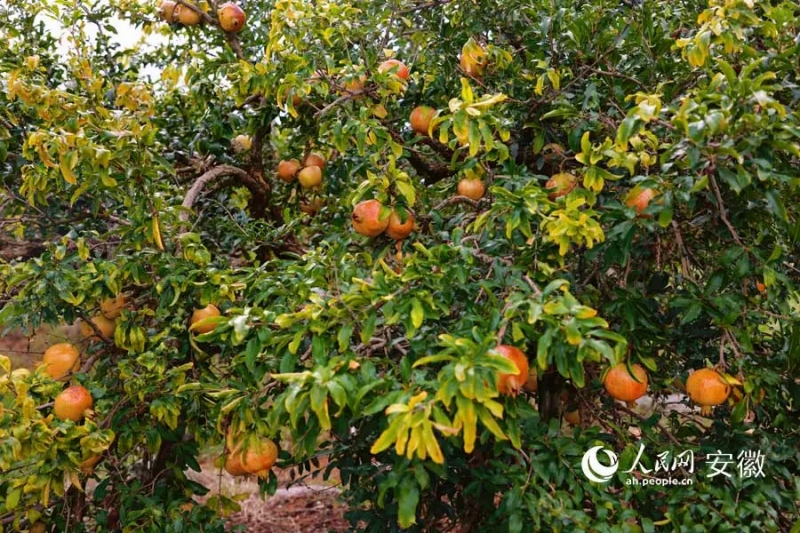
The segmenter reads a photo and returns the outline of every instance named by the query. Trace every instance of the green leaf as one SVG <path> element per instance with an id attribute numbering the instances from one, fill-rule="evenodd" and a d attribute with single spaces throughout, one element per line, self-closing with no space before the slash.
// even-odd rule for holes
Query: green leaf
<path id="1" fill-rule="evenodd" d="M 548 365 L 548 351 L 552 341 L 553 335 L 555 330 L 549 327 L 539 339 L 537 343 L 537 363 L 540 369 L 545 370 Z"/>
<path id="2" fill-rule="evenodd" d="M 702 305 L 698 302 L 693 302 L 686 311 L 683 315 L 681 319 L 681 326 L 692 322 L 699 316 L 702 311 Z"/>
<path id="3" fill-rule="evenodd" d="M 419 500 L 420 493 L 418 485 L 413 477 L 407 476 L 401 482 L 398 488 L 398 522 L 401 528 L 407 528 L 416 523 L 416 510 Z"/>
<path id="4" fill-rule="evenodd" d="M 353 325 L 349 323 L 345 323 L 339 330 L 337 337 L 338 349 L 339 353 L 346 351 L 350 344 L 350 340 L 352 336 L 353 330 Z"/>

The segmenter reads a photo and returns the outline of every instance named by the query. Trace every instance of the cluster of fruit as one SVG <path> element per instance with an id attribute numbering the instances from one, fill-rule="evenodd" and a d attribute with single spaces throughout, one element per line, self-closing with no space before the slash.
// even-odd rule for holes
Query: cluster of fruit
<path id="1" fill-rule="evenodd" d="M 304 159 L 302 165 L 297 159 L 281 160 L 278 166 L 277 174 L 280 179 L 286 183 L 293 183 L 296 179 L 303 189 L 313 189 L 318 187 L 322 183 L 323 173 L 327 163 L 325 157 L 315 152 L 310 152 Z"/>
<path id="2" fill-rule="evenodd" d="M 731 395 L 732 385 L 721 375 L 711 368 L 701 368 L 691 373 L 686 381 L 685 390 L 691 400 L 701 407 L 701 413 L 708 416 L 711 407 L 724 403 Z M 648 387 L 648 374 L 640 364 L 630 364 L 630 370 L 626 363 L 619 363 L 606 371 L 603 383 L 608 394 L 616 400 L 631 403 L 646 395 Z M 538 376 L 535 368 L 531 369 L 526 355 L 518 348 L 508 345 L 500 345 L 496 349 L 499 355 L 511 361 L 519 370 L 518 374 L 498 373 L 498 390 L 501 394 L 515 396 L 523 389 L 531 392 L 538 392 Z M 576 420 L 580 421 L 579 414 L 571 410 L 568 422 L 572 424 Z"/>
<path id="3" fill-rule="evenodd" d="M 185 26 L 193 26 L 198 25 L 202 22 L 204 18 L 202 14 L 207 10 L 195 4 L 191 4 L 184 0 L 175 1 L 171 0 L 163 0 L 160 5 L 159 10 L 159 15 L 161 19 L 169 23 L 178 23 Z M 217 21 L 219 25 L 224 31 L 232 33 L 238 32 L 245 26 L 246 18 L 245 12 L 236 4 L 232 2 L 228 2 L 221 5 L 217 10 Z"/>
<path id="4" fill-rule="evenodd" d="M 400 241 L 408 237 L 414 229 L 414 217 L 410 211 L 404 210 L 402 214 L 393 208 L 388 217 L 382 217 L 381 212 L 384 207 L 380 201 L 373 199 L 361 201 L 355 207 L 351 219 L 354 230 L 359 234 L 369 237 L 375 237 L 384 232 L 389 238 Z"/>

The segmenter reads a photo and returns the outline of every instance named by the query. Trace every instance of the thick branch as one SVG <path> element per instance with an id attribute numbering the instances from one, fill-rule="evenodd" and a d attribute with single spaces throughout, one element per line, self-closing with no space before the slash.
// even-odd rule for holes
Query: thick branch
<path id="1" fill-rule="evenodd" d="M 203 189 L 211 182 L 225 176 L 234 176 L 242 180 L 246 184 L 251 183 L 248 188 L 252 185 L 252 180 L 249 175 L 245 170 L 229 165 L 221 165 L 206 172 L 197 179 L 185 196 L 182 206 L 189 209 L 193 207 Z M 188 212 L 184 212 L 180 214 L 181 221 L 187 221 L 189 216 Z"/>

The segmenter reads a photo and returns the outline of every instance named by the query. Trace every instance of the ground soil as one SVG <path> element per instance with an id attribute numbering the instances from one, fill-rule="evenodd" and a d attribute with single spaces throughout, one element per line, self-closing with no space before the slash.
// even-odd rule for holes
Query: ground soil
<path id="1" fill-rule="evenodd" d="M 344 532 L 348 530 L 348 523 L 343 516 L 347 509 L 342 501 L 335 477 L 325 482 L 318 476 L 307 479 L 301 484 L 292 484 L 290 471 L 275 469 L 279 482 L 279 488 L 274 495 L 261 500 L 255 479 L 235 478 L 214 468 L 209 460 L 202 463 L 203 470 L 199 473 L 190 473 L 191 478 L 213 489 L 202 501 L 218 492 L 230 497 L 237 495 L 248 495 L 240 502 L 241 510 L 230 517 L 231 526 L 244 525 L 247 533 L 311 533 Z"/>

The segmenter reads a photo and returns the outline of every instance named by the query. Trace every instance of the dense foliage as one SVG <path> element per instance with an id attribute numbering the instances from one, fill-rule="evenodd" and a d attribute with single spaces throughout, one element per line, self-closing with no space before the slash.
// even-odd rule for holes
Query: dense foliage
<path id="1" fill-rule="evenodd" d="M 657 2 L 473 0 L 246 1 L 247 26 L 237 34 L 220 30 L 212 0 L 198 26 L 165 23 L 151 0 L 5 0 L 0 15 L 0 331 L 88 321 L 103 300 L 124 292 L 129 297 L 112 338 L 103 340 L 89 327 L 78 371 L 58 382 L 41 370 L 12 372 L 8 358 L 0 357 L 0 513 L 3 531 L 26 530 L 39 519 L 55 531 L 223 531 L 223 516 L 238 505 L 223 494 L 193 507 L 184 504 L 209 490 L 186 477 L 204 450 L 222 451 L 227 433 L 270 437 L 281 444 L 279 465 L 309 470 L 325 455 L 339 472 L 353 525 L 368 531 L 442 531 L 457 524 L 465 531 L 798 531 L 800 460 L 800 8 L 795 1 L 726 0 Z M 592 483 L 581 473 L 581 456 L 597 444 L 617 452 L 626 468 L 645 445 L 640 464 L 652 470 L 660 453 L 693 451 L 697 468 L 673 472 L 689 486 L 635 486 L 621 469 L 608 484 Z M 369 197 L 416 217 L 417 230 L 405 241 L 362 237 L 351 228 L 352 206 Z M 682 392 L 689 371 L 712 365 L 734 385 L 731 399 L 705 417 Z M 650 401 L 630 408 L 604 393 L 603 371 L 621 361 L 648 368 Z M 499 396 L 497 375 L 515 368 L 492 350 L 499 342 L 522 348 L 538 375 L 538 392 Z M 312 191 L 276 179 L 278 161 L 305 157 L 312 149 L 327 158 L 321 187 Z M 765 456 L 762 476 L 709 476 L 704 457 L 755 449 Z M 93 415 L 80 422 L 55 419 L 50 405 L 67 381 L 84 385 L 94 398 Z M 222 311 L 211 334 L 188 331 L 190 314 L 212 302 Z M 150 42 L 126 50 L 114 43 L 121 20 L 141 30 Z M 438 110 L 427 136 L 408 126 L 410 111 L 423 104 Z M 545 183 L 555 174 L 572 174 L 579 185 L 565 196 L 550 195 Z M 456 195 L 456 184 L 465 177 L 486 183 L 487 195 L 478 201 Z M 407 82 L 377 66 L 390 56 L 403 61 L 412 72 Z M 78 465 L 96 453 L 103 458 L 90 475 Z M 276 489 L 275 473 L 258 480 L 265 494 Z M 573 427 L 562 419 L 577 408 L 582 421 Z M 248 134 L 249 149 L 232 139 Z"/>

